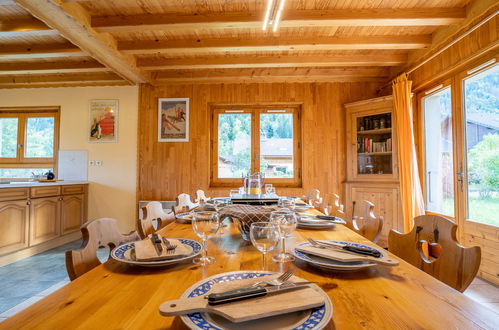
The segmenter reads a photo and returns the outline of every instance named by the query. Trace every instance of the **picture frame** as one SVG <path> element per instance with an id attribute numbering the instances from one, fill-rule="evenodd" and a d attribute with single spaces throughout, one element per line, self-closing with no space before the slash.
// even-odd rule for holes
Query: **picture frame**
<path id="1" fill-rule="evenodd" d="M 115 99 L 94 99 L 89 101 L 89 107 L 88 136 L 89 143 L 114 143 L 118 141 L 119 107 L 119 100 Z"/>
<path id="2" fill-rule="evenodd" d="M 189 142 L 189 122 L 190 118 L 189 109 L 189 98 L 158 98 L 158 142 Z"/>

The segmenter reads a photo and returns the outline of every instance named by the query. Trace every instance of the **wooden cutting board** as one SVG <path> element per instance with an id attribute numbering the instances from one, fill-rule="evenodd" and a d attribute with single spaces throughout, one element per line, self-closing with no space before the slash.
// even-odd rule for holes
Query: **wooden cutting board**
<path id="1" fill-rule="evenodd" d="M 179 241 L 174 239 L 169 239 L 169 242 L 173 245 L 178 245 L 173 254 L 167 253 L 166 247 L 164 243 L 161 243 L 163 248 L 161 255 L 158 254 L 150 238 L 143 239 L 145 240 L 138 241 L 134 243 L 135 247 L 135 259 L 138 261 L 144 261 L 165 260 L 174 258 L 178 258 L 182 256 L 188 255 L 193 253 L 193 249 L 191 246 L 183 244 Z"/>
<path id="2" fill-rule="evenodd" d="M 399 264 L 399 261 L 394 259 L 389 256 L 386 251 L 377 250 L 382 253 L 383 256 L 379 258 L 368 256 L 356 255 L 348 253 L 344 253 L 339 250 L 332 249 L 328 248 L 322 248 L 316 247 L 309 245 L 305 245 L 301 246 L 296 246 L 297 250 L 305 253 L 319 256 L 328 259 L 330 259 L 342 262 L 368 261 L 372 261 L 384 265 L 391 266 L 395 266 Z"/>
<path id="3" fill-rule="evenodd" d="M 272 294 L 262 297 L 255 298 L 214 306 L 208 305 L 208 300 L 204 298 L 207 294 L 221 292 L 238 288 L 249 286 L 258 281 L 265 280 L 270 280 L 278 276 L 268 276 L 264 277 L 234 281 L 214 284 L 211 290 L 204 295 L 192 298 L 186 298 L 175 300 L 167 301 L 160 305 L 159 310 L 161 315 L 166 316 L 172 316 L 188 314 L 198 312 L 207 312 L 219 315 L 227 319 L 232 322 L 236 323 L 289 313 L 313 308 L 321 306 L 325 303 L 325 298 L 320 288 L 314 284 L 298 289 Z M 292 281 L 304 281 L 293 277 Z"/>

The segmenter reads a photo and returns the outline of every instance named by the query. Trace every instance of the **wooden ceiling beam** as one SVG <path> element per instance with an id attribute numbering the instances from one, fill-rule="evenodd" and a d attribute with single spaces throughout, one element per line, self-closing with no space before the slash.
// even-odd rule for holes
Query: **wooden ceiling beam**
<path id="1" fill-rule="evenodd" d="M 456 24 L 466 17 L 465 8 L 416 8 L 414 9 L 354 9 L 316 10 L 286 11 L 283 15 L 280 27 L 285 28 L 289 27 L 338 26 L 432 26 Z M 151 30 L 172 30 L 176 29 L 187 30 L 211 29 L 246 28 L 262 28 L 262 13 L 234 12 L 227 12 L 222 14 L 204 14 L 188 15 L 176 13 L 172 14 L 153 14 L 109 16 L 92 16 L 92 27 L 101 32 L 137 32 Z"/>
<path id="2" fill-rule="evenodd" d="M 148 73 L 142 71 L 136 66 L 134 56 L 123 54 L 117 50 L 116 41 L 111 36 L 98 33 L 90 26 L 90 15 L 79 3 L 69 3 L 58 0 L 15 0 L 17 4 L 21 6 L 33 15 L 49 26 L 56 30 L 65 38 L 95 59 L 109 68 L 126 80 L 132 83 L 144 83 L 149 81 Z"/>
<path id="3" fill-rule="evenodd" d="M 317 68 L 271 68 L 233 69 L 180 70 L 173 70 L 157 71 L 152 73 L 155 85 L 162 84 L 181 84 L 227 83 L 258 82 L 356 82 L 362 81 L 377 82 L 384 82 L 388 77 L 390 72 L 387 67 L 367 67 L 351 68 L 347 67 Z"/>
<path id="4" fill-rule="evenodd" d="M 164 54 L 173 55 L 181 53 L 185 53 L 232 52 L 265 51 L 301 51 L 336 50 L 382 49 L 419 49 L 427 47 L 431 44 L 431 35 L 417 35 L 397 36 L 389 35 L 387 36 L 362 36 L 340 37 L 327 37 L 305 38 L 300 39 L 294 38 L 268 38 L 264 39 L 260 38 L 256 39 L 236 38 L 216 38 L 183 40 L 169 40 L 123 41 L 118 43 L 118 48 L 123 52 L 130 54 Z"/>
<path id="5" fill-rule="evenodd" d="M 34 35 L 38 36 L 43 35 L 57 35 L 57 32 L 53 30 L 43 22 L 35 18 L 22 18 L 24 19 L 6 20 L 0 20 L 0 37 L 14 37 L 26 35 Z"/>
<path id="6" fill-rule="evenodd" d="M 0 75 L 26 74 L 29 73 L 59 73 L 68 72 L 72 73 L 81 72 L 105 72 L 111 70 L 94 60 L 84 60 L 86 61 L 60 62 L 22 62 L 18 61 L 12 62 L 0 62 Z"/>
<path id="7" fill-rule="evenodd" d="M 44 88 L 67 87 L 85 87 L 108 86 L 128 86 L 131 84 L 123 79 L 119 81 L 105 81 L 101 82 L 97 81 L 89 81 L 67 82 L 62 81 L 60 82 L 49 82 L 37 84 L 26 83 L 10 84 L 5 84 L 0 85 L 0 89 L 8 89 L 31 88 Z"/>
<path id="8" fill-rule="evenodd" d="M 0 49 L 0 60 L 5 59 L 20 59 L 41 58 L 79 56 L 86 56 L 86 54 L 77 47 L 68 42 L 68 43 L 45 44 L 25 45 L 27 44 L 7 45 L 1 48 Z"/>
<path id="9" fill-rule="evenodd" d="M 183 58 L 147 59 L 139 59 L 137 63 L 142 68 L 148 70 L 176 69 L 227 68 L 246 68 L 269 67 L 317 67 L 340 66 L 395 66 L 404 64 L 407 60 L 406 54 L 397 54 L 395 55 L 359 55 L 303 56 L 265 56 L 259 57 L 255 56 L 221 57 L 205 57 Z"/>
<path id="10" fill-rule="evenodd" d="M 86 73 L 54 74 L 33 75 L 33 74 L 22 75 L 0 76 L 0 88 L 5 85 L 19 84 L 28 85 L 41 85 L 49 83 L 74 82 L 86 82 L 90 83 L 93 82 L 97 83 L 112 82 L 127 82 L 117 75 L 111 72 L 103 72 L 99 73 Z"/>

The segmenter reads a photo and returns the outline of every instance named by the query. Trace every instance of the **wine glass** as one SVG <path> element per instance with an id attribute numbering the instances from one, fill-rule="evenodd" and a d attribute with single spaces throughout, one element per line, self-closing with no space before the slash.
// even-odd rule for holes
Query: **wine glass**
<path id="1" fill-rule="evenodd" d="M 267 252 L 272 251 L 278 243 L 279 237 L 278 229 L 276 225 L 270 222 L 253 222 L 250 227 L 250 239 L 252 243 L 255 248 L 262 253 L 262 269 L 265 270 L 266 260 L 266 256 Z"/>
<path id="2" fill-rule="evenodd" d="M 291 198 L 285 197 L 281 197 L 278 201 L 278 206 L 281 208 L 291 210 L 291 211 L 294 210 L 295 206 L 295 200 Z"/>
<path id="3" fill-rule="evenodd" d="M 211 264 L 215 262 L 215 258 L 211 257 L 208 257 L 208 249 L 207 240 L 210 236 L 215 235 L 220 227 L 220 215 L 216 212 L 210 211 L 194 212 L 192 218 L 192 226 L 194 231 L 203 241 L 203 251 L 202 256 L 193 260 L 194 264 L 205 265 Z"/>
<path id="4" fill-rule="evenodd" d="M 265 184 L 265 191 L 267 195 L 270 195 L 272 193 L 273 185 L 271 184 Z"/>
<path id="5" fill-rule="evenodd" d="M 294 256 L 286 252 L 286 248 L 285 243 L 286 238 L 291 236 L 292 232 L 296 229 L 297 221 L 296 215 L 293 211 L 287 210 L 272 211 L 270 217 L 271 222 L 277 226 L 278 230 L 281 240 L 281 252 L 273 257 L 274 261 L 283 263 L 294 260 Z"/>

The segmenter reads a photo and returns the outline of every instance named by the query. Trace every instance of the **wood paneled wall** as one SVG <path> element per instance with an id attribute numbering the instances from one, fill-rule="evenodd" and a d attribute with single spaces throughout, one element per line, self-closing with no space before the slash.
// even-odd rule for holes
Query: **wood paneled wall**
<path id="1" fill-rule="evenodd" d="M 274 103 L 297 102 L 302 104 L 302 124 L 303 146 L 302 150 L 303 188 L 278 188 L 278 193 L 285 193 L 299 196 L 308 189 L 317 188 L 324 192 L 338 192 L 343 194 L 342 183 L 345 179 L 345 115 L 343 104 L 350 102 L 374 97 L 379 84 L 371 83 L 287 83 L 260 84 L 256 84 L 170 85 L 158 87 L 143 84 L 140 89 L 138 141 L 138 190 L 137 199 L 142 200 L 174 200 L 177 195 L 184 192 L 193 195 L 197 189 L 204 189 L 209 197 L 227 195 L 230 188 L 209 188 L 210 138 L 210 126 L 209 103 Z M 186 143 L 157 143 L 157 100 L 164 97 L 190 97 L 190 141 Z"/>
<path id="2" fill-rule="evenodd" d="M 410 78 L 413 82 L 413 89 L 421 89 L 446 78 L 465 68 L 471 62 L 488 53 L 497 52 L 499 48 L 498 31 L 499 18 L 497 15 L 478 28 L 433 59 L 410 74 Z"/>

